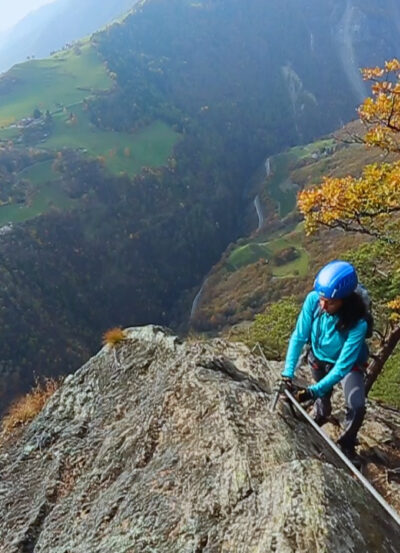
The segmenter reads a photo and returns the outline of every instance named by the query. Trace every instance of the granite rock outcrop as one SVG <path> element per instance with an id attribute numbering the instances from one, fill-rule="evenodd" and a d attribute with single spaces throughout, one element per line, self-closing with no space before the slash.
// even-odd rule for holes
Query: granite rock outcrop
<path id="1" fill-rule="evenodd" d="M 287 553 L 397 553 L 400 541 L 400 530 L 340 463 L 304 421 L 295 419 L 282 403 L 274 414 L 270 412 L 273 384 L 280 370 L 279 363 L 266 363 L 242 345 L 219 340 L 182 342 L 159 326 L 126 329 L 126 340 L 115 349 L 104 348 L 75 374 L 68 377 L 35 420 L 18 437 L 3 443 L 0 449 L 0 551 L 6 553 L 260 553 L 272 552 Z M 387 446 L 399 438 L 399 414 L 394 412 L 392 428 L 384 428 L 379 419 L 367 421 L 366 427 L 375 424 Z M 230 359 L 227 371 L 222 359 Z"/>

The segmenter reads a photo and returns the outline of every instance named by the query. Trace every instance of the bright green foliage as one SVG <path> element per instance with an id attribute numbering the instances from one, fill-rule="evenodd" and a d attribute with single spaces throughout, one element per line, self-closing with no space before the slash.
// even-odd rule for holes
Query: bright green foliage
<path id="1" fill-rule="evenodd" d="M 365 244 L 356 251 L 343 257 L 354 263 L 357 267 L 361 282 L 368 288 L 372 301 L 374 320 L 374 327 L 380 334 L 372 339 L 371 349 L 374 353 L 378 353 L 383 343 L 383 339 L 398 323 L 398 313 L 392 311 L 389 307 L 390 303 L 395 304 L 399 296 L 400 284 L 400 263 L 395 246 L 376 241 Z M 369 394 L 371 398 L 400 409 L 400 350 L 398 346 L 385 363 L 384 370 L 380 373 Z"/>
<path id="2" fill-rule="evenodd" d="M 356 250 L 343 255 L 343 258 L 353 263 L 357 268 L 360 281 L 367 289 L 372 300 L 372 304 L 375 322 L 374 326 L 384 333 L 390 312 L 386 304 L 393 300 L 399 295 L 400 285 L 400 263 L 397 258 L 396 247 L 376 241 L 366 243 Z"/>
<path id="3" fill-rule="evenodd" d="M 385 368 L 374 385 L 370 393 L 371 398 L 400 409 L 400 352 L 398 349 L 388 360 L 385 365 Z"/>
<path id="4" fill-rule="evenodd" d="M 256 315 L 255 320 L 249 330 L 248 335 L 244 341 L 251 347 L 259 344 L 268 358 L 271 359 L 282 360 L 286 350 L 289 338 L 293 330 L 297 316 L 299 312 L 299 305 L 293 297 L 289 297 L 270 305 L 263 314 Z"/>

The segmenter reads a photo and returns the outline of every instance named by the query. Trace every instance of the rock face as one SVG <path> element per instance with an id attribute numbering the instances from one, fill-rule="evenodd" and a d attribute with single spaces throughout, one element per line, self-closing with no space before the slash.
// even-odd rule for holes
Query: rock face
<path id="1" fill-rule="evenodd" d="M 113 352 L 105 348 L 74 375 L 67 378 L 64 384 L 17 442 L 3 444 L 0 454 L 0 507 L 2 515 L 0 526 L 0 551 L 10 553 L 264 553 L 336 552 L 397 553 L 400 541 L 400 530 L 362 488 L 324 447 L 305 422 L 295 420 L 284 406 L 274 414 L 270 414 L 271 386 L 279 370 L 277 363 L 266 366 L 243 346 L 222 341 L 182 343 L 158 326 L 127 330 L 127 340 Z M 222 355 L 228 357 L 238 370 L 226 373 L 215 360 Z"/>

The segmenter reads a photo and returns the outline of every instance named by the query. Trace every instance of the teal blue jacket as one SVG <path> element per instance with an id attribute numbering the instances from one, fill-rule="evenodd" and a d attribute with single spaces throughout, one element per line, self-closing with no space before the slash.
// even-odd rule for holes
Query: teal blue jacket
<path id="1" fill-rule="evenodd" d="M 360 320 L 355 327 L 345 332 L 340 332 L 335 328 L 338 321 L 338 316 L 318 311 L 319 297 L 317 292 L 313 291 L 308 294 L 304 303 L 295 328 L 290 340 L 286 357 L 285 368 L 282 375 L 292 378 L 295 374 L 296 366 L 304 345 L 310 342 L 315 356 L 322 361 L 332 363 L 333 367 L 328 374 L 317 383 L 308 388 L 315 397 L 323 397 L 357 365 L 363 364 L 366 360 L 365 350 L 366 352 L 365 340 L 367 329 L 367 324 L 365 320 Z"/>

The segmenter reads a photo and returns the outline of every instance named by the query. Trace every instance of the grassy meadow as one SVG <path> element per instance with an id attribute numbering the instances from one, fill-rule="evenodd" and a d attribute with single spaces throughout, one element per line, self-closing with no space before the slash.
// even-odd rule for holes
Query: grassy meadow
<path id="1" fill-rule="evenodd" d="M 279 215 L 282 219 L 294 210 L 296 204 L 296 200 L 298 189 L 298 183 L 294 181 L 291 173 L 294 167 L 302 161 L 310 158 L 314 155 L 318 156 L 320 152 L 333 147 L 335 143 L 335 139 L 325 139 L 303 146 L 299 146 L 292 148 L 288 151 L 277 155 L 271 158 L 271 174 L 267 181 L 267 191 L 271 198 L 276 202 Z"/>
<path id="2" fill-rule="evenodd" d="M 108 131 L 100 129 L 91 124 L 87 114 L 84 110 L 82 104 L 70 107 L 67 113 L 57 114 L 54 118 L 54 131 L 50 137 L 42 143 L 42 147 L 51 150 L 56 151 L 66 148 L 79 149 L 85 151 L 86 155 L 93 158 L 101 157 L 108 170 L 115 174 L 125 172 L 132 177 L 139 173 L 143 166 L 159 166 L 165 164 L 172 153 L 173 148 L 179 137 L 170 127 L 161 121 L 155 121 L 148 126 L 134 133 Z"/>
<path id="3" fill-rule="evenodd" d="M 265 259 L 269 261 L 273 276 L 284 278 L 293 277 L 302 277 L 307 274 L 309 263 L 309 254 L 303 246 L 303 232 L 302 225 L 298 225 L 295 230 L 281 236 L 276 237 L 266 241 L 253 241 L 249 243 L 238 247 L 232 251 L 227 261 L 229 267 L 234 270 L 256 262 L 260 259 Z M 274 256 L 289 248 L 295 248 L 298 257 L 292 261 L 279 265 L 274 261 Z"/>
<path id="4" fill-rule="evenodd" d="M 48 110 L 52 116 L 52 132 L 33 147 L 48 151 L 52 157 L 64 148 L 79 149 L 84 156 L 101 159 L 105 169 L 116 175 L 127 174 L 132 178 L 145 167 L 155 167 L 165 165 L 172 154 L 174 146 L 181 137 L 163 121 L 153 121 L 147 126 L 133 133 L 99 129 L 90 122 L 84 100 L 97 92 L 111 90 L 114 84 L 96 50 L 87 41 L 82 46 L 59 52 L 47 59 L 29 61 L 15 66 L 0 79 L 0 142 L 7 143 L 13 141 L 16 148 L 25 148 L 19 138 L 21 132 L 18 122 L 33 115 L 35 108 L 44 113 Z M 76 206 L 78 202 L 67 197 L 58 184 L 59 176 L 52 170 L 52 161 L 45 161 L 29 167 L 16 176 L 30 183 L 25 204 L 15 203 L 0 206 L 0 225 L 27 220 L 47 211 L 53 207 L 60 209 L 68 209 Z"/>
<path id="5" fill-rule="evenodd" d="M 52 160 L 47 160 L 33 165 L 18 174 L 18 178 L 29 181 L 32 186 L 28 194 L 25 204 L 12 203 L 0 206 L 0 227 L 9 223 L 16 223 L 26 221 L 42 214 L 53 208 L 60 209 L 69 209 L 75 207 L 79 201 L 70 198 L 60 187 L 58 176 L 52 170 Z"/>
<path id="6" fill-rule="evenodd" d="M 48 110 L 52 113 L 59 110 L 64 106 L 69 106 L 81 102 L 91 93 L 101 90 L 108 90 L 114 84 L 96 51 L 89 43 L 80 48 L 80 54 L 75 53 L 74 49 L 60 52 L 47 59 L 30 61 L 16 65 L 0 79 L 0 85 L 2 92 L 2 99 L 0 105 L 0 127 L 6 127 L 23 118 L 31 116 L 36 107 L 41 111 Z"/>

